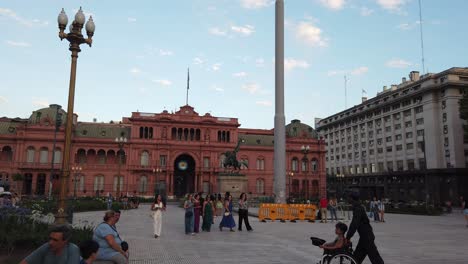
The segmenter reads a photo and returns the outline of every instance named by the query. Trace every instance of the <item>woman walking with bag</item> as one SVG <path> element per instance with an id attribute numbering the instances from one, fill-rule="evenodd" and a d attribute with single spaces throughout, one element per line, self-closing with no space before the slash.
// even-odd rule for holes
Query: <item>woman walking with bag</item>
<path id="1" fill-rule="evenodd" d="M 161 233 L 162 221 L 162 212 L 166 209 L 162 200 L 162 196 L 158 194 L 156 199 L 151 208 L 153 215 L 154 225 L 153 223 L 154 229 L 154 237 L 157 238 L 159 237 Z"/>
<path id="2" fill-rule="evenodd" d="M 244 220 L 247 230 L 248 231 L 253 231 L 253 230 L 249 223 L 248 216 L 248 204 L 247 197 L 246 193 L 242 193 L 240 196 L 238 204 L 239 206 L 239 212 L 238 210 L 239 218 L 239 225 L 238 230 L 241 231 L 242 231 L 242 221 Z"/>
<path id="3" fill-rule="evenodd" d="M 194 235 L 194 206 L 193 201 L 192 194 L 188 194 L 187 200 L 184 202 L 185 216 L 185 233 L 187 236 L 190 232 L 191 235 Z"/>
<path id="4" fill-rule="evenodd" d="M 236 226 L 234 219 L 232 215 L 232 207 L 233 209 L 232 200 L 232 195 L 228 195 L 225 200 L 224 207 L 224 214 L 221 222 L 219 226 L 221 232 L 223 227 L 229 227 L 231 232 L 236 232 L 232 229 Z"/>

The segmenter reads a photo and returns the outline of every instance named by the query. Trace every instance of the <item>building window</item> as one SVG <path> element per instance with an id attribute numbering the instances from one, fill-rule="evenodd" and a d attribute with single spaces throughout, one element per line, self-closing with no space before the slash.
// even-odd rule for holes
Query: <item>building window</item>
<path id="1" fill-rule="evenodd" d="M 424 130 L 417 130 L 417 136 L 424 136 Z"/>
<path id="2" fill-rule="evenodd" d="M 97 154 L 98 158 L 98 163 L 101 164 L 105 164 L 106 162 L 106 153 L 105 151 L 101 149 L 102 150 L 99 150 Z"/>
<path id="3" fill-rule="evenodd" d="M 378 148 L 377 151 L 378 154 L 382 154 L 383 152 L 383 148 Z"/>
<path id="4" fill-rule="evenodd" d="M 313 172 L 317 172 L 318 170 L 318 163 L 316 159 L 313 159 L 311 162 L 312 173 Z"/>
<path id="5" fill-rule="evenodd" d="M 402 145 L 396 145 L 396 151 L 401 151 L 402 149 Z"/>
<path id="6" fill-rule="evenodd" d="M 398 161 L 397 162 L 397 170 L 399 171 L 403 171 L 403 162 L 404 161 L 400 160 Z"/>
<path id="7" fill-rule="evenodd" d="M 160 155 L 160 167 L 166 167 L 167 165 L 167 156 L 165 155 Z"/>
<path id="8" fill-rule="evenodd" d="M 383 162 L 379 162 L 378 165 L 378 172 L 383 172 L 384 170 L 384 163 Z"/>
<path id="9" fill-rule="evenodd" d="M 404 111 L 404 116 L 407 117 L 411 116 L 411 110 L 408 110 Z"/>
<path id="10" fill-rule="evenodd" d="M 219 158 L 219 166 L 220 168 L 224 168 L 225 166 L 224 167 L 224 162 L 226 157 L 223 153 Z"/>
<path id="11" fill-rule="evenodd" d="M 141 176 L 140 179 L 138 187 L 138 192 L 141 193 L 146 193 L 147 189 L 148 181 L 147 176 Z"/>
<path id="12" fill-rule="evenodd" d="M 205 169 L 209 169 L 210 167 L 210 158 L 208 157 L 204 157 L 203 160 L 204 167 Z"/>
<path id="13" fill-rule="evenodd" d="M 48 163 L 48 149 L 46 148 L 41 148 L 40 151 L 40 163 Z"/>
<path id="14" fill-rule="evenodd" d="M 394 129 L 397 130 L 401 129 L 401 124 L 395 124 Z"/>
<path id="15" fill-rule="evenodd" d="M 393 170 L 393 161 L 389 161 L 388 163 L 387 161 L 387 171 L 392 172 Z"/>
<path id="16" fill-rule="evenodd" d="M 31 163 L 35 162 L 34 161 L 35 153 L 35 149 L 32 147 L 28 147 L 27 152 L 27 158 L 26 162 Z"/>
<path id="17" fill-rule="evenodd" d="M 258 158 L 256 162 L 256 169 L 259 170 L 264 170 L 265 168 L 265 162 L 263 158 Z"/>
<path id="18" fill-rule="evenodd" d="M 264 194 L 265 190 L 265 184 L 264 179 L 257 179 L 256 182 L 256 193 L 259 194 Z"/>
<path id="19" fill-rule="evenodd" d="M 424 158 L 421 158 L 418 160 L 419 164 L 419 168 L 422 170 L 426 169 L 426 162 Z"/>
<path id="20" fill-rule="evenodd" d="M 308 161 L 307 159 L 303 159 L 301 162 L 301 171 L 303 172 L 307 172 L 308 170 Z M 337 160 L 339 160 L 339 156 L 337 156 Z"/>
<path id="21" fill-rule="evenodd" d="M 82 192 L 85 190 L 85 185 L 86 187 L 85 181 L 85 177 L 84 175 L 80 175 L 79 179 L 79 183 L 78 190 Z"/>
<path id="22" fill-rule="evenodd" d="M 386 152 L 392 152 L 392 147 L 390 146 L 388 147 L 386 147 Z"/>
<path id="23" fill-rule="evenodd" d="M 243 170 L 248 169 L 249 164 L 248 159 L 247 157 L 242 157 L 240 161 L 241 163 L 240 169 Z"/>
<path id="24" fill-rule="evenodd" d="M 297 158 L 293 158 L 291 162 L 291 169 L 292 171 L 297 172 L 298 170 L 298 160 Z M 333 150 L 332 148 L 332 152 L 333 154 Z M 332 159 L 334 158 L 332 157 L 331 157 Z"/>
<path id="25" fill-rule="evenodd" d="M 407 140 L 408 139 L 413 137 L 413 133 L 411 132 L 407 132 L 406 135 Z"/>
<path id="26" fill-rule="evenodd" d="M 395 140 L 402 140 L 402 135 L 401 134 L 397 134 L 396 136 L 395 134 Z"/>
<path id="27" fill-rule="evenodd" d="M 408 128 L 412 127 L 412 122 L 411 121 L 407 121 L 406 123 L 405 121 L 405 127 Z"/>
<path id="28" fill-rule="evenodd" d="M 411 159 L 407 160 L 408 171 L 409 170 L 414 170 L 415 168 L 414 160 L 412 159 Z"/>
<path id="29" fill-rule="evenodd" d="M 124 177 L 122 176 L 118 177 L 120 176 L 114 176 L 114 178 L 113 191 L 116 192 L 119 185 L 119 190 L 122 191 L 123 189 L 124 183 L 123 185 L 124 179 Z M 120 182 L 119 180 L 120 177 Z"/>
<path id="30" fill-rule="evenodd" d="M 423 106 L 419 106 L 415 108 L 415 112 L 418 113 L 422 113 L 423 111 Z"/>
<path id="31" fill-rule="evenodd" d="M 417 125 L 421 125 L 424 124 L 424 119 L 422 118 L 418 118 L 420 119 L 416 119 L 416 123 Z"/>
<path id="32" fill-rule="evenodd" d="M 95 176 L 94 179 L 94 192 L 104 190 L 104 176 L 100 175 L 99 176 Z"/>
<path id="33" fill-rule="evenodd" d="M 386 137 L 386 142 L 392 142 L 392 137 L 390 136 L 388 137 Z"/>
<path id="34" fill-rule="evenodd" d="M 406 146 L 407 151 L 408 150 L 412 150 L 414 148 L 414 144 L 412 143 L 407 143 Z"/>
<path id="35" fill-rule="evenodd" d="M 148 151 L 143 151 L 141 155 L 140 165 L 143 166 L 149 166 L 149 155 Z"/>
<path id="36" fill-rule="evenodd" d="M 387 126 L 385 129 L 386 132 L 391 132 L 391 130 L 392 130 L 390 126 Z"/>

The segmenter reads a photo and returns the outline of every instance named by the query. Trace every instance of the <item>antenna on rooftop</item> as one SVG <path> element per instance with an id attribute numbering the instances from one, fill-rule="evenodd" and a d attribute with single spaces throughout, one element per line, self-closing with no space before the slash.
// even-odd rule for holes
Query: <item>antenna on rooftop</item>
<path id="1" fill-rule="evenodd" d="M 420 22 L 419 20 L 420 28 L 420 33 L 421 43 L 422 61 L 422 73 L 425 74 L 425 67 L 424 50 L 423 33 L 423 28 L 422 11 L 421 0 L 418 1 L 419 5 L 419 14 Z"/>

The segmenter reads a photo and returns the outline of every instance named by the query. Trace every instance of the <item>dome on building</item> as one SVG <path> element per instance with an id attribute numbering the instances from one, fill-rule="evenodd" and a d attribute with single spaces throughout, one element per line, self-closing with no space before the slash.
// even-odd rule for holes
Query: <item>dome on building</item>
<path id="1" fill-rule="evenodd" d="M 301 122 L 301 121 L 297 119 L 293 119 L 290 124 L 286 125 L 286 135 L 287 137 L 308 138 L 313 138 L 318 139 L 318 133 L 310 126 Z"/>
<path id="2" fill-rule="evenodd" d="M 54 104 L 52 104 L 48 106 L 50 107 L 40 109 L 33 112 L 29 118 L 29 123 L 31 124 L 35 124 L 50 123 L 54 124 L 56 119 L 57 111 L 57 107 L 58 109 L 58 114 L 59 112 L 62 116 L 62 125 L 66 123 L 66 112 L 62 109 L 60 105 Z"/>

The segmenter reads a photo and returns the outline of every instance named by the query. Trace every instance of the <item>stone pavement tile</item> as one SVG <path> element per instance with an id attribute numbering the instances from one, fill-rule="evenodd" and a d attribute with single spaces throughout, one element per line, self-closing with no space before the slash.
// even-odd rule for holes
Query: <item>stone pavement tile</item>
<path id="1" fill-rule="evenodd" d="M 220 263 L 225 264 L 236 263 L 316 263 L 323 252 L 311 244 L 309 237 L 313 236 L 320 237 L 329 241 L 334 239 L 334 223 L 311 223 L 305 222 L 287 223 L 274 222 L 262 223 L 253 217 L 249 217 L 254 232 L 241 231 L 231 232 L 226 228 L 221 233 L 217 227 L 222 218 L 217 218 L 210 232 L 202 232 L 193 236 L 184 234 L 184 213 L 182 209 L 174 205 L 169 205 L 163 216 L 162 234 L 160 238 L 155 239 L 153 233 L 152 220 L 149 216 L 149 205 L 142 204 L 139 209 L 122 212 L 121 219 L 117 227 L 123 239 L 129 242 L 131 251 L 130 263 L 180 263 L 203 264 Z M 425 216 L 399 215 L 387 214 L 386 219 L 387 223 L 372 223 L 376 236 L 376 243 L 380 252 L 386 263 L 410 264 L 443 263 L 449 263 L 466 264 L 468 257 L 466 246 L 466 237 L 468 230 L 464 225 L 464 220 L 461 214 L 435 217 Z M 75 220 L 83 224 L 87 222 L 96 225 L 101 222 L 104 211 L 79 213 L 75 214 Z M 357 245 L 358 235 L 353 236 L 353 245 Z M 367 258 L 363 263 L 370 263 Z M 235 216 L 236 224 L 239 219 Z"/>

